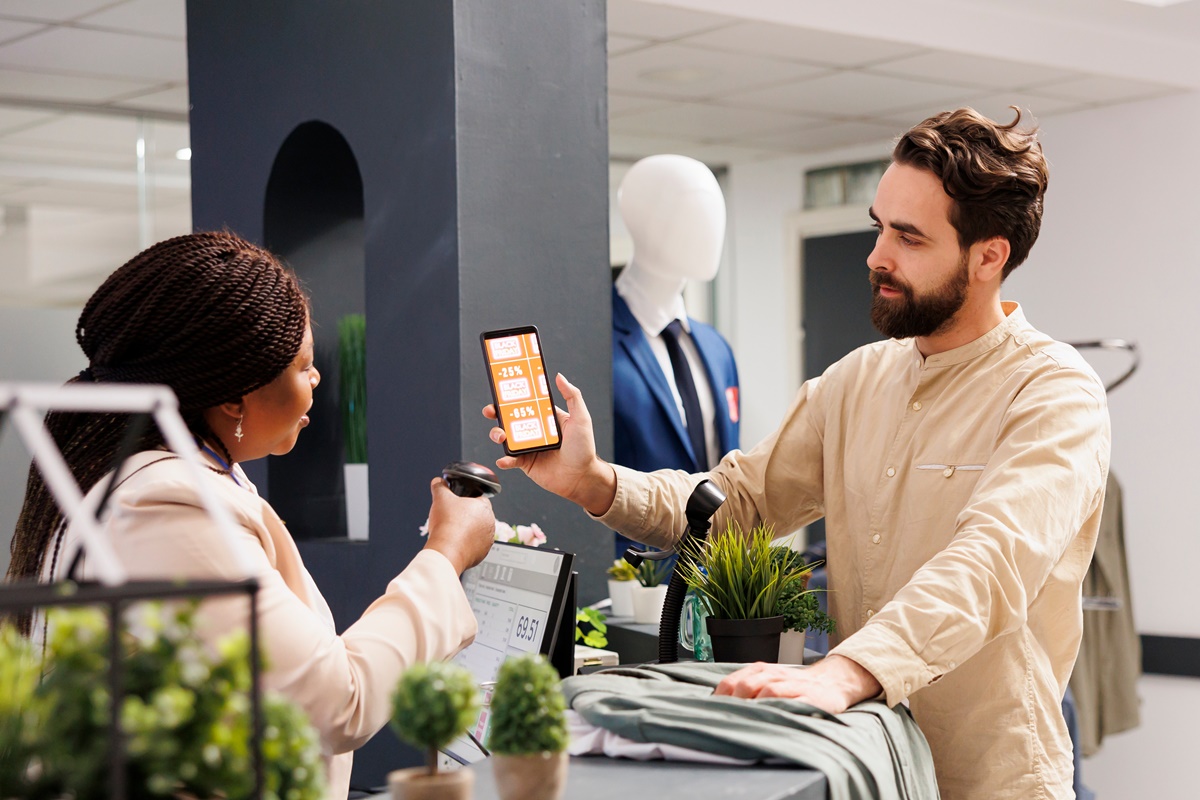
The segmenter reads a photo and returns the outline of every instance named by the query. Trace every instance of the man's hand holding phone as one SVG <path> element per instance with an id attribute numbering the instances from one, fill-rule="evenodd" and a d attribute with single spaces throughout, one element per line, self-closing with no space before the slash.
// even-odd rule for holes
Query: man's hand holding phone
<path id="1" fill-rule="evenodd" d="M 516 456 L 507 455 L 497 460 L 496 465 L 501 469 L 519 468 L 542 488 L 576 503 L 593 515 L 602 515 L 611 507 L 616 491 L 616 477 L 611 465 L 597 457 L 591 418 L 581 392 L 562 375 L 557 373 L 555 382 L 567 405 L 567 411 L 557 410 L 561 426 L 562 445 L 559 449 L 538 451 Z M 493 427 L 490 433 L 491 440 L 499 445 L 506 441 L 503 428 Z M 495 406 L 489 403 L 482 411 L 486 418 L 496 420 Z"/>

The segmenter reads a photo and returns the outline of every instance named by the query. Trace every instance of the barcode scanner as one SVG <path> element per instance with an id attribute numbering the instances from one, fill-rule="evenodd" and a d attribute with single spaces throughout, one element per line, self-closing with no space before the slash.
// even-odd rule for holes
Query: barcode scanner
<path id="1" fill-rule="evenodd" d="M 495 473 L 489 468 L 477 463 L 462 461 L 452 461 L 443 468 L 442 477 L 451 492 L 460 497 L 493 497 L 502 490 Z"/>

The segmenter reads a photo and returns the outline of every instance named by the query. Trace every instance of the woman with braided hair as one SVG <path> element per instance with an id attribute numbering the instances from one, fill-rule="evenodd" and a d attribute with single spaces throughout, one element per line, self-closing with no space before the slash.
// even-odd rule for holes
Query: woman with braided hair
<path id="1" fill-rule="evenodd" d="M 165 384 L 175 390 L 183 419 L 195 437 L 208 468 L 204 475 L 236 521 L 239 560 L 203 509 L 189 474 L 152 425 L 122 468 L 103 525 L 131 578 L 239 579 L 247 576 L 240 564 L 253 563 L 260 588 L 258 609 L 267 666 L 264 683 L 302 706 L 321 735 L 332 798 L 347 796 L 352 751 L 372 737 L 390 717 L 390 693 L 406 665 L 450 657 L 473 639 L 477 626 L 458 579 L 462 571 L 484 559 L 493 540 L 494 518 L 487 498 L 459 498 L 434 478 L 428 540 L 424 548 L 352 627 L 339 637 L 330 610 L 309 575 L 284 524 L 247 478 L 239 462 L 290 452 L 304 426 L 320 376 L 314 362 L 308 302 L 295 277 L 272 254 L 228 233 L 196 233 L 155 244 L 115 271 L 86 303 L 75 332 L 90 365 L 69 382 Z M 63 517 L 36 468 L 31 466 L 24 503 L 13 541 L 8 580 L 90 578 L 75 531 Z M 83 492 L 101 491 L 124 435 L 124 415 L 51 412 L 45 421 Z M 201 617 L 201 634 L 211 642 L 246 621 L 245 601 L 232 598 L 205 601 Z M 17 620 L 24 633 L 36 633 L 31 618 Z"/>

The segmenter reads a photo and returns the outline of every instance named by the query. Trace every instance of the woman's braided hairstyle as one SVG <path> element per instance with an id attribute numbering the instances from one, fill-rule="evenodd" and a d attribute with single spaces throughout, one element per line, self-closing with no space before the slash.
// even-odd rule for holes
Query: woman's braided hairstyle
<path id="1" fill-rule="evenodd" d="M 100 383 L 167 384 L 178 396 L 180 414 L 193 434 L 218 448 L 232 465 L 228 449 L 203 418 L 203 410 L 239 399 L 271 382 L 291 364 L 300 349 L 308 321 L 308 301 L 294 274 L 267 251 L 226 232 L 204 232 L 173 238 L 152 246 L 115 271 L 88 300 L 77 323 L 76 339 L 89 360 L 89 367 L 67 383 L 90 381 Z M 45 422 L 82 491 L 87 492 L 111 469 L 126 426 L 127 414 L 51 412 Z M 63 516 L 35 465 L 30 467 L 24 503 L 12 542 L 8 580 L 35 579 L 40 575 L 52 540 L 56 559 Z M 149 425 L 136 450 L 154 449 L 165 444 L 160 431 Z M 30 617 L 24 616 L 17 623 L 27 634 Z"/>

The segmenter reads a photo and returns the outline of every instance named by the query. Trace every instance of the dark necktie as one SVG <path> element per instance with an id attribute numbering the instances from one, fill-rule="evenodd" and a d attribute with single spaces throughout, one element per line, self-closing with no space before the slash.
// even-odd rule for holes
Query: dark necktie
<path id="1" fill-rule="evenodd" d="M 696 459 L 701 471 L 708 470 L 708 459 L 705 435 L 705 423 L 701 410 L 697 391 L 690 365 L 680 343 L 680 336 L 684 334 L 681 323 L 677 318 L 664 329 L 662 336 L 667 348 L 677 387 L 685 413 L 685 423 Z"/>

